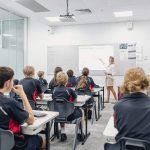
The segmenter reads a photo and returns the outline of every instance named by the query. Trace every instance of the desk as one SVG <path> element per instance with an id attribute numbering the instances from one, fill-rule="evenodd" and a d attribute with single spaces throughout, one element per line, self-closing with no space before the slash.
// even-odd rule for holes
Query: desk
<path id="1" fill-rule="evenodd" d="M 22 126 L 21 124 L 21 132 L 24 134 L 29 135 L 33 135 L 37 134 L 44 129 L 45 125 L 46 125 L 45 133 L 46 137 L 46 150 L 49 150 L 50 148 L 50 141 L 49 143 L 50 135 L 50 131 L 51 127 L 50 122 L 52 122 L 59 114 L 58 112 L 46 111 L 42 111 L 42 113 L 46 113 L 47 115 L 43 117 L 36 118 L 33 124 L 34 125 L 29 125 L 26 123 L 25 122 Z"/>
<path id="2" fill-rule="evenodd" d="M 76 102 L 73 104 L 77 107 L 82 107 L 84 104 L 86 109 L 85 112 L 86 112 L 85 117 L 85 138 L 83 142 L 81 143 L 84 144 L 90 134 L 89 132 L 88 134 L 88 116 L 87 103 L 86 102 L 92 97 L 88 95 L 78 95 L 77 98 L 77 102 Z M 42 100 L 38 100 L 37 98 L 37 103 L 41 103 L 42 105 L 43 102 L 48 105 L 50 101 L 51 103 L 52 99 L 53 98 L 46 98 Z M 52 138 L 53 140 L 56 136 L 55 132 L 54 131 L 54 136 Z"/>
<path id="3" fill-rule="evenodd" d="M 90 132 L 88 132 L 88 114 L 87 103 L 86 102 L 92 97 L 88 95 L 78 95 L 77 100 L 77 102 L 75 104 L 76 107 L 83 107 L 81 106 L 85 105 L 85 138 L 83 142 L 82 143 L 83 146 L 89 136 L 90 134 Z"/>
<path id="4" fill-rule="evenodd" d="M 76 102 L 73 104 L 77 107 L 83 107 L 81 106 L 85 105 L 86 101 L 90 99 L 91 97 L 92 96 L 84 95 L 78 95 L 77 98 L 77 102 Z M 50 94 L 44 94 L 44 96 L 42 100 L 38 98 L 37 97 L 37 102 L 36 100 L 37 105 L 47 105 L 48 108 L 49 106 L 49 104 L 52 100 L 52 95 Z"/>
<path id="5" fill-rule="evenodd" d="M 92 93 L 93 93 L 93 97 L 97 97 L 98 99 L 98 117 L 96 121 L 98 121 L 101 116 L 102 102 L 102 97 L 100 93 L 101 89 L 102 88 L 93 88 Z"/>
<path id="6" fill-rule="evenodd" d="M 116 128 L 114 126 L 114 119 L 115 118 L 111 117 L 108 122 L 103 133 L 104 136 L 107 142 L 108 143 L 112 143 L 112 144 L 116 143 L 116 142 L 115 138 L 118 132 Z"/>
<path id="7" fill-rule="evenodd" d="M 52 100 L 52 94 L 44 94 L 43 99 L 41 99 L 38 97 L 36 101 L 36 105 L 46 105 L 48 110 L 49 110 L 49 107 Z"/>
<path id="8" fill-rule="evenodd" d="M 77 102 L 76 102 L 73 104 L 77 107 L 81 107 L 86 104 L 86 100 L 87 101 L 92 97 L 88 95 L 78 95 L 77 98 Z"/>

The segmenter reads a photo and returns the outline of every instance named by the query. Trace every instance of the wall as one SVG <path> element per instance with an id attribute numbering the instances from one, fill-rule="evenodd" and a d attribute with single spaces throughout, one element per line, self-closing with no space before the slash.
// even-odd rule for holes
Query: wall
<path id="1" fill-rule="evenodd" d="M 135 22 L 134 25 L 133 30 L 131 31 L 127 29 L 127 25 L 125 22 L 121 23 L 109 23 L 97 24 L 81 25 L 65 26 L 59 27 L 55 27 L 52 35 L 47 35 L 47 30 L 45 25 L 39 23 L 37 24 L 31 21 L 29 23 L 29 55 L 28 53 L 29 58 L 28 62 L 35 66 L 37 67 L 35 68 L 46 70 L 47 63 L 46 59 L 46 55 L 47 51 L 46 46 L 57 45 L 83 45 L 100 44 L 104 44 L 128 42 L 130 43 L 132 42 L 136 42 L 141 45 L 143 50 L 144 58 L 143 66 L 147 73 L 149 74 L 149 70 L 147 66 L 149 66 L 150 62 L 150 46 L 149 42 L 150 36 L 150 21 L 140 22 Z M 94 77 L 97 83 L 103 83 L 104 85 L 104 77 Z M 120 84 L 122 79 L 122 77 L 115 77 L 116 79 L 116 84 Z M 45 41 L 47 37 L 45 36 L 48 36 L 47 44 Z"/>
<path id="2" fill-rule="evenodd" d="M 38 20 L 34 19 L 28 19 L 28 40 L 27 38 L 28 44 L 27 60 L 27 64 L 32 65 L 34 66 L 37 71 L 40 70 L 44 70 L 47 74 L 47 48 L 48 30 L 48 26 L 45 25 L 39 22 Z"/>

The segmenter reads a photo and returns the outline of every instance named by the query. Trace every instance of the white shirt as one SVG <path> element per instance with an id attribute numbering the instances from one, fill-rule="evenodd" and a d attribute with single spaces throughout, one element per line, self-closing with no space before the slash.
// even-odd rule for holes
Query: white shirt
<path id="1" fill-rule="evenodd" d="M 115 73 L 115 65 L 113 64 L 111 64 L 107 66 L 106 69 L 106 73 L 108 74 L 112 74 L 112 77 Z"/>

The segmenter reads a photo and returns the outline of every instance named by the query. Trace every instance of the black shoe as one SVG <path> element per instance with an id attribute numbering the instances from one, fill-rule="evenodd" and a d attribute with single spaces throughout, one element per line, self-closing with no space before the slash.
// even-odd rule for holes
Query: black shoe
<path id="1" fill-rule="evenodd" d="M 77 135 L 78 142 L 79 141 L 83 141 L 85 137 L 85 136 L 82 132 L 82 136 L 79 132 Z"/>
<path id="2" fill-rule="evenodd" d="M 64 133 L 62 133 L 61 136 L 61 142 L 63 142 L 67 140 L 67 135 Z"/>

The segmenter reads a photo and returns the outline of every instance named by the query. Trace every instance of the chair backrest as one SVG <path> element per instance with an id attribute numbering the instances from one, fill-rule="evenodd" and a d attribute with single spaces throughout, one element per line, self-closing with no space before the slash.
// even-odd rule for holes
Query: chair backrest
<path id="1" fill-rule="evenodd" d="M 117 140 L 117 143 L 113 144 L 107 143 L 105 143 L 104 148 L 104 150 L 150 150 L 150 142 L 149 142 L 145 140 L 141 140 L 133 138 L 130 138 L 125 137 L 121 138 L 118 142 Z"/>
<path id="2" fill-rule="evenodd" d="M 52 90 L 50 89 L 48 89 L 43 93 L 48 94 L 52 94 Z"/>
<path id="3" fill-rule="evenodd" d="M 35 104 L 33 100 L 28 100 L 32 109 L 35 110 L 36 108 Z M 23 103 L 21 98 L 20 97 L 16 100 L 19 102 L 20 107 L 24 109 Z"/>
<path id="4" fill-rule="evenodd" d="M 67 117 L 74 112 L 74 105 L 73 103 L 68 101 L 64 98 L 57 98 L 53 99 L 53 100 L 51 104 L 50 109 L 51 110 L 58 112 L 59 112 L 59 115 L 56 119 L 56 121 L 61 122 L 67 122 Z"/>
<path id="5" fill-rule="evenodd" d="M 83 89 L 78 89 L 74 92 L 78 95 L 88 95 L 92 96 L 92 94 L 89 90 Z"/>
<path id="6" fill-rule="evenodd" d="M 0 150 L 11 150 L 13 148 L 14 144 L 14 136 L 12 132 L 8 130 L 6 130 L 0 129 Z"/>
<path id="7" fill-rule="evenodd" d="M 145 140 L 143 140 L 132 138 L 122 137 L 124 138 L 122 138 L 119 140 L 122 146 L 123 146 L 123 150 L 149 150 L 150 148 L 150 142 L 149 142 Z"/>

